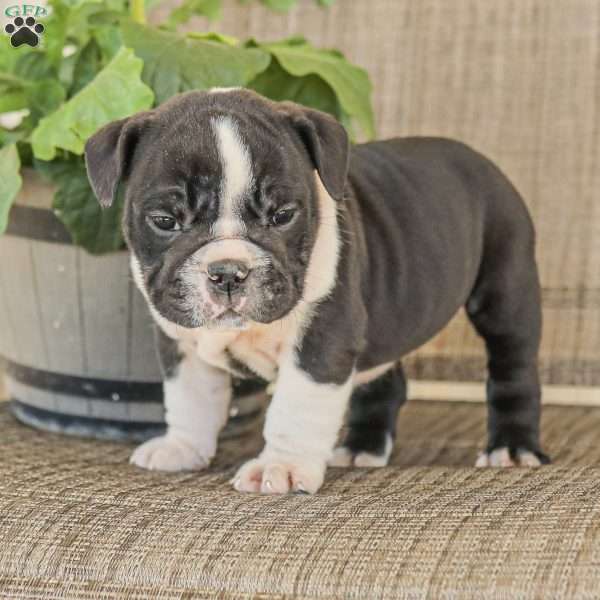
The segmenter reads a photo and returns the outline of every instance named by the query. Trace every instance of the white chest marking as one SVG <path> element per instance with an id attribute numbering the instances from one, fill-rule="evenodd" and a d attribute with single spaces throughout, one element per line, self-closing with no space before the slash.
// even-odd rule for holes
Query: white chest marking
<path id="1" fill-rule="evenodd" d="M 219 117 L 212 121 L 217 140 L 223 174 L 220 195 L 220 207 L 218 219 L 213 226 L 213 234 L 217 237 L 230 237 L 242 234 L 246 230 L 241 217 L 241 207 L 244 195 L 251 185 L 253 180 L 251 158 L 247 147 L 241 137 L 236 124 L 231 117 Z"/>
<path id="2" fill-rule="evenodd" d="M 319 223 L 317 234 L 314 246 L 306 273 L 303 300 L 309 303 L 319 301 L 332 292 L 336 281 L 337 268 L 341 246 L 337 216 L 337 204 L 328 193 L 315 170 L 315 179 L 319 203 L 318 207 Z"/>
<path id="3" fill-rule="evenodd" d="M 294 322 L 291 318 L 287 317 L 269 324 L 262 324 L 256 323 L 244 330 L 221 331 L 217 330 L 198 329 L 195 338 L 196 353 L 209 364 L 226 369 L 230 368 L 226 351 L 235 359 L 241 362 L 258 375 L 268 381 L 273 381 L 277 378 L 278 368 L 282 354 L 288 347 L 290 339 L 294 339 Z"/>

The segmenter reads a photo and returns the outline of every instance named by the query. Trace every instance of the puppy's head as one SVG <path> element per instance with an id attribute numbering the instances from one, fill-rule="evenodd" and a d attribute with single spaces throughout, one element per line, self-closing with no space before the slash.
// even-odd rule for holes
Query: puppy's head
<path id="1" fill-rule="evenodd" d="M 85 151 L 88 177 L 101 205 L 111 206 L 121 183 L 126 182 L 123 229 L 133 258 L 138 284 L 159 316 L 182 327 L 243 327 L 250 321 L 268 323 L 284 316 L 304 299 L 307 274 L 317 235 L 335 234 L 335 224 L 327 221 L 320 208 L 325 193 L 330 203 L 342 199 L 348 164 L 349 144 L 344 128 L 328 115 L 290 103 L 274 103 L 246 90 L 183 93 L 155 109 L 106 125 L 87 142 Z"/>

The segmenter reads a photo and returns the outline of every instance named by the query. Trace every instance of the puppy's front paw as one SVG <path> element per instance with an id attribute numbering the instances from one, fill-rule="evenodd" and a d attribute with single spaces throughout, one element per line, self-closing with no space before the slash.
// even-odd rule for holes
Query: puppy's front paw
<path id="1" fill-rule="evenodd" d="M 245 463 L 239 470 L 231 482 L 236 490 L 242 492 L 250 492 L 268 494 L 305 493 L 313 494 L 320 488 L 323 482 L 326 468 L 324 463 L 314 462 L 303 457 L 284 455 L 280 456 L 271 455 L 267 457 L 260 456 Z"/>
<path id="2" fill-rule="evenodd" d="M 543 453 L 535 453 L 529 450 L 523 448 L 511 449 L 507 447 L 500 447 L 487 452 L 482 452 L 476 460 L 475 467 L 499 467 L 503 468 L 510 467 L 538 467 L 549 462 L 549 460 Z"/>
<path id="3" fill-rule="evenodd" d="M 168 434 L 150 440 L 137 447 L 130 458 L 130 463 L 142 468 L 151 470 L 172 471 L 200 470 L 208 466 L 212 458 L 204 456 L 188 442 L 180 437 Z"/>

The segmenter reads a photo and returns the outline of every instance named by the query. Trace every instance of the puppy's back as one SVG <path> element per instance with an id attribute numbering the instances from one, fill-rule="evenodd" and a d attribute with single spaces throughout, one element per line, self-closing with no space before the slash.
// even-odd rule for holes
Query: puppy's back
<path id="1" fill-rule="evenodd" d="M 358 145 L 353 148 L 349 175 L 350 189 L 349 201 L 356 204 L 354 213 L 359 215 L 356 227 L 362 228 L 367 245 L 367 257 L 362 277 L 362 292 L 369 311 L 369 345 L 374 364 L 380 363 L 391 346 L 401 355 L 416 348 L 438 332 L 467 300 L 474 287 L 484 257 L 513 236 L 527 245 L 533 236 L 530 219 L 521 198 L 505 176 L 485 157 L 462 143 L 443 138 L 414 137 L 387 140 Z"/>

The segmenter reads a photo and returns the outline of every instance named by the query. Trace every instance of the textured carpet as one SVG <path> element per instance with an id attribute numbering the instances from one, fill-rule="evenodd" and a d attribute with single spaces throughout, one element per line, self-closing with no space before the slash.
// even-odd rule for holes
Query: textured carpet
<path id="1" fill-rule="evenodd" d="M 322 491 L 316 496 L 264 497 L 234 493 L 227 482 L 237 464 L 260 448 L 260 431 L 224 444 L 216 464 L 207 473 L 171 475 L 144 472 L 126 464 L 130 446 L 66 438 L 38 432 L 16 423 L 0 404 L 0 598 L 252 598 L 447 598 L 600 598 L 600 409 L 546 407 L 544 418 L 545 446 L 555 459 L 554 465 L 536 470 L 476 470 L 470 467 L 483 440 L 484 406 L 413 401 L 404 409 L 392 466 L 381 469 L 331 469 Z"/>

